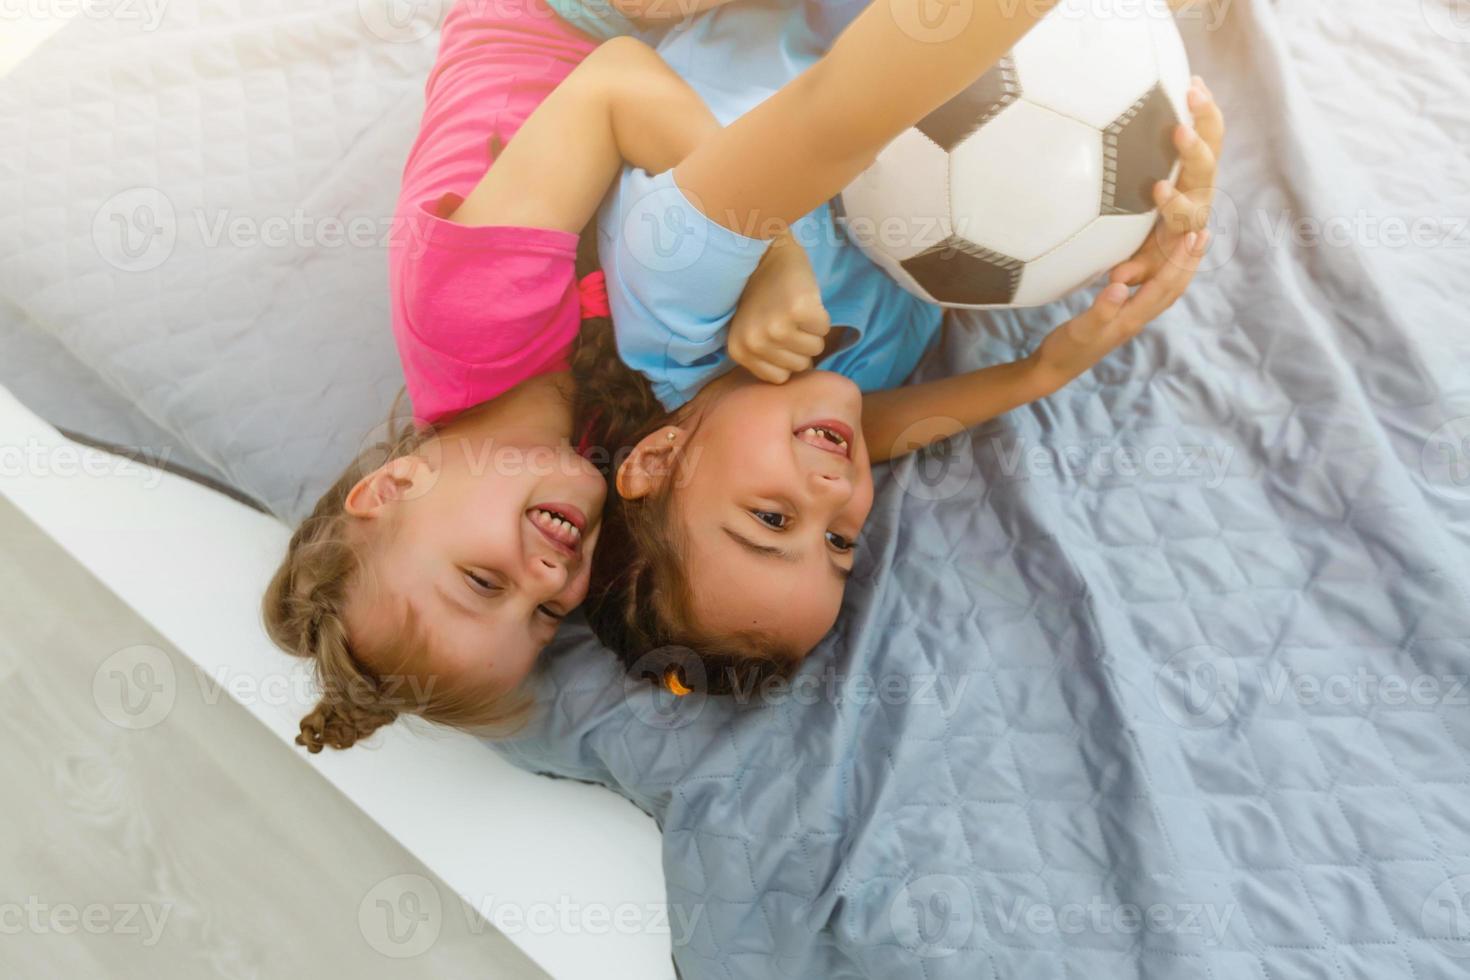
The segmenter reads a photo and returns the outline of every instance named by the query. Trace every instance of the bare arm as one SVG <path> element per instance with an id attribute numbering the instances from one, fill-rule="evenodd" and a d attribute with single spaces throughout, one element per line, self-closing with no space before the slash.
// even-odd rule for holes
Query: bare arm
<path id="1" fill-rule="evenodd" d="M 719 126 L 700 97 L 647 46 L 631 38 L 616 38 L 601 45 L 560 84 L 531 115 L 450 219 L 465 225 L 516 225 L 581 233 L 626 162 L 656 174 L 672 167 Z"/>
<path id="2" fill-rule="evenodd" d="M 633 39 L 615 39 L 600 46 L 559 85 L 533 113 L 449 220 L 470 226 L 513 225 L 581 233 L 626 162 L 655 174 L 670 169 L 720 126 L 698 95 L 649 48 Z M 793 372 L 810 368 L 829 326 L 819 290 L 801 246 L 781 232 L 741 299 L 732 331 L 732 355 L 768 380 L 783 381 Z M 796 344 L 805 353 L 794 355 L 784 349 Z"/>
<path id="3" fill-rule="evenodd" d="M 1058 327 L 1025 359 L 927 383 L 916 384 L 865 395 L 863 403 L 863 431 L 873 462 L 880 462 L 912 452 L 1054 392 L 1090 368 L 1117 347 L 1138 334 L 1150 322 L 1175 302 L 1190 282 L 1208 245 L 1208 231 L 1182 237 L 1159 272 L 1129 297 L 1128 286 L 1114 282 L 1101 291 L 1090 310 Z"/>
<path id="4" fill-rule="evenodd" d="M 932 382 L 908 385 L 863 396 L 863 431 L 873 463 L 883 462 L 913 452 L 1049 394 L 1029 359 L 994 366 Z"/>
<path id="5" fill-rule="evenodd" d="M 876 0 L 841 34 L 826 57 L 753 110 L 702 142 L 674 171 L 678 184 L 709 218 L 735 230 L 768 238 L 840 191 L 896 136 L 958 93 L 995 63 L 1058 1 L 1044 0 L 1017 5 L 1013 0 L 981 0 L 944 6 L 937 22 L 932 19 L 933 0 Z"/>

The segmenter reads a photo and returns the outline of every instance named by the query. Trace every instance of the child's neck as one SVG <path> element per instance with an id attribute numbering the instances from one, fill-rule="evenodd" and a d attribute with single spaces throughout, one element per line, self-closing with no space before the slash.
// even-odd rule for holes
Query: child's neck
<path id="1" fill-rule="evenodd" d="M 527 379 L 509 391 L 462 414 L 444 428 L 463 438 L 492 438 L 507 443 L 557 445 L 570 441 L 572 434 L 572 406 L 573 388 L 570 372 L 554 372 Z"/>

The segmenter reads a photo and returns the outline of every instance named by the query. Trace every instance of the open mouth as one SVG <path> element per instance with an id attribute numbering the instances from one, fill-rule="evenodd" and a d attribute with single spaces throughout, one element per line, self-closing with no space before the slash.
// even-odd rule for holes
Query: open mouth
<path id="1" fill-rule="evenodd" d="M 586 523 L 585 515 L 578 508 L 565 504 L 550 503 L 535 505 L 526 512 L 528 519 L 556 549 L 569 557 L 576 557 L 580 552 L 582 536 Z"/>
<path id="2" fill-rule="evenodd" d="M 795 430 L 793 434 L 797 439 L 824 451 L 850 459 L 853 434 L 852 428 L 844 423 L 834 420 L 819 420 L 806 423 Z"/>

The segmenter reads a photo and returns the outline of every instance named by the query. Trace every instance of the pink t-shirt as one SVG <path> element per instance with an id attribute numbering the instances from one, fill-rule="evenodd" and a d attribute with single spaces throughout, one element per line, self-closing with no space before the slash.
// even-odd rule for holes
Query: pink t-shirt
<path id="1" fill-rule="evenodd" d="M 582 307 L 575 271 L 577 236 L 563 231 L 509 226 L 467 227 L 445 220 L 486 173 L 496 151 L 509 140 L 546 96 L 595 48 L 597 42 L 564 23 L 542 0 L 461 0 L 445 19 L 437 62 L 426 85 L 426 106 L 419 133 L 405 168 L 390 252 L 393 327 L 416 417 L 434 423 L 502 394 L 531 376 L 567 368 L 569 349 L 581 323 Z"/>

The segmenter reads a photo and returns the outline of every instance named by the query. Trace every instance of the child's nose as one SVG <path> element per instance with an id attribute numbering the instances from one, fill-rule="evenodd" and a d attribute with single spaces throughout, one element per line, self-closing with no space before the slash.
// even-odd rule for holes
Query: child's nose
<path id="1" fill-rule="evenodd" d="M 565 566 L 546 556 L 534 556 L 530 563 L 530 571 L 534 579 L 542 588 L 554 593 L 559 590 L 566 580 L 567 576 L 567 570 Z"/>
<path id="2" fill-rule="evenodd" d="M 825 499 L 833 499 L 850 497 L 852 493 L 852 483 L 845 475 L 817 472 L 812 474 L 812 492 L 816 495 Z"/>

